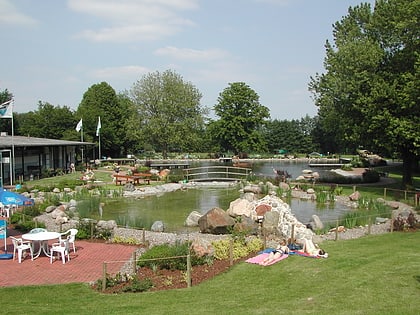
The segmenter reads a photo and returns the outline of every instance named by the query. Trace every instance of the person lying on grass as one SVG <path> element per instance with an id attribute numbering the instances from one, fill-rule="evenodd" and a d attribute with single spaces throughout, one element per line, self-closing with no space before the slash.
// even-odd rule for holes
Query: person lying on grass
<path id="1" fill-rule="evenodd" d="M 265 266 L 270 264 L 272 263 L 281 257 L 286 253 L 286 255 L 289 251 L 289 249 L 286 245 L 282 244 L 279 244 L 274 250 L 269 253 L 269 257 L 268 255 L 261 263 L 261 265 Z"/>
<path id="2" fill-rule="evenodd" d="M 303 246 L 302 251 L 311 256 L 316 256 L 323 257 L 327 258 L 328 257 L 328 253 L 327 253 L 316 244 L 314 244 L 312 240 L 306 239 L 304 239 L 303 242 Z"/>

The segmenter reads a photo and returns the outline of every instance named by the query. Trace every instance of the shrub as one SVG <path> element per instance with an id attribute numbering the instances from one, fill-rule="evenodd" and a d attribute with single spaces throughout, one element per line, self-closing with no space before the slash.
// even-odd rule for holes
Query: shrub
<path id="1" fill-rule="evenodd" d="M 143 292 L 148 290 L 153 287 L 153 285 L 152 280 L 148 278 L 143 279 L 139 279 L 136 275 L 132 280 L 130 280 L 128 285 L 124 287 L 122 291 L 125 292 Z"/>
<path id="2" fill-rule="evenodd" d="M 141 258 L 138 262 L 138 267 L 144 267 L 153 268 L 153 266 L 158 269 L 181 270 L 187 270 L 187 261 L 186 257 L 190 252 L 190 242 L 177 242 L 173 245 L 167 244 L 156 245 L 144 253 Z M 191 253 L 191 265 L 201 265 L 206 262 L 205 257 L 199 257 L 193 253 Z"/>
<path id="3" fill-rule="evenodd" d="M 263 242 L 258 238 L 254 237 L 246 241 L 242 238 L 238 238 L 233 241 L 233 259 L 239 259 L 259 250 L 263 247 Z M 223 260 L 228 259 L 230 254 L 231 240 L 227 239 L 211 242 L 214 249 L 214 258 L 219 260 Z"/>
<path id="4" fill-rule="evenodd" d="M 371 183 L 378 182 L 380 179 L 379 173 L 377 171 L 369 169 L 370 170 L 366 170 L 362 175 L 364 184 L 365 183 Z"/>

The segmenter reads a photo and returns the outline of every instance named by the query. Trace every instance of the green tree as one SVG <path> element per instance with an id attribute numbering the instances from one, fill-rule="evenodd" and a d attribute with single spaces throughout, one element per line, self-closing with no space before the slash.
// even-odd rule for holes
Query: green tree
<path id="1" fill-rule="evenodd" d="M 208 111 L 200 106 L 201 94 L 197 88 L 189 82 L 185 82 L 181 76 L 172 70 L 167 70 L 161 73 L 157 71 L 146 75 L 136 82 L 130 91 L 130 96 L 138 114 L 132 119 L 129 133 L 132 138 L 142 143 L 145 147 L 150 146 L 162 152 L 164 158 L 167 157 L 168 152 L 178 150 L 188 150 L 194 146 L 200 140 L 199 135 L 199 131 L 203 129 L 204 123 L 204 116 Z"/>
<path id="2" fill-rule="evenodd" d="M 320 127 L 328 136 L 335 135 L 334 139 L 340 148 L 356 148 L 361 146 L 390 156 L 396 151 L 403 160 L 404 168 L 403 182 L 405 186 L 412 185 L 412 166 L 418 167 L 420 152 L 420 106 L 419 102 L 420 36 L 419 20 L 420 0 L 377 0 L 374 10 L 367 3 L 349 9 L 348 14 L 333 26 L 334 44 L 326 43 L 325 73 L 316 75 L 308 85 L 314 95 L 320 121 Z"/>
<path id="3" fill-rule="evenodd" d="M 75 121 L 74 113 L 68 106 L 55 106 L 47 102 L 43 103 L 39 101 L 37 110 L 15 115 L 17 123 L 15 129 L 16 134 L 25 136 L 66 140 L 74 140 L 76 133 L 69 134 L 69 130 L 73 129 L 74 131 Z"/>
<path id="4" fill-rule="evenodd" d="M 12 124 L 11 119 L 0 119 L 0 131 L 3 132 L 7 132 L 8 134 L 12 134 Z M 13 98 L 13 94 L 11 93 L 6 89 L 0 92 L 0 104 L 2 104 L 6 102 L 11 100 Z M 14 116 L 16 115 L 14 114 L 13 114 Z"/>
<path id="5" fill-rule="evenodd" d="M 209 126 L 210 131 L 215 140 L 219 142 L 221 148 L 227 151 L 232 151 L 236 154 L 243 152 L 252 152 L 250 151 L 261 152 L 266 151 L 266 143 L 262 133 L 262 128 L 270 116 L 268 108 L 260 104 L 258 94 L 246 84 L 242 82 L 229 83 L 231 84 L 221 92 L 218 98 L 218 102 L 214 107 L 215 114 L 221 119 L 213 121 Z"/>
<path id="6" fill-rule="evenodd" d="M 290 153 L 309 153 L 316 150 L 316 147 L 313 141 L 313 136 L 314 124 L 315 118 L 310 118 L 308 115 L 300 120 L 283 120 L 281 121 L 276 119 L 271 121 L 266 124 L 264 135 L 267 142 L 270 152 L 280 149 L 285 150 Z"/>
<path id="7" fill-rule="evenodd" d="M 99 143 L 99 136 L 101 144 L 101 154 L 110 157 L 120 157 L 126 154 L 129 149 L 126 147 L 127 141 L 126 126 L 128 118 L 133 114 L 130 110 L 130 104 L 127 98 L 123 96 L 118 96 L 113 88 L 106 82 L 92 85 L 84 94 L 76 113 L 77 121 L 83 119 L 83 133 L 84 141 L 95 142 Z M 97 137 L 97 129 L 99 116 L 101 120 L 101 128 Z M 99 155 L 95 152 L 87 152 L 93 157 L 97 158 Z"/>

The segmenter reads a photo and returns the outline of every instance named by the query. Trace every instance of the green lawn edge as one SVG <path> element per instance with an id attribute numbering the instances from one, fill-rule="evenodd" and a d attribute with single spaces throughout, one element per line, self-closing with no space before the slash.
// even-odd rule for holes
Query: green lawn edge
<path id="1" fill-rule="evenodd" d="M 291 256 L 272 266 L 264 267 L 243 262 L 233 266 L 230 270 L 202 284 L 185 289 L 140 293 L 129 293 L 114 295 L 103 294 L 92 290 L 88 284 L 75 284 L 40 286 L 24 286 L 0 288 L 2 299 L 1 311 L 5 314 L 418 314 L 420 307 L 420 234 L 416 232 L 396 232 L 380 235 L 370 235 L 358 239 L 324 242 L 323 246 L 329 254 L 328 259 L 316 259 L 297 256 Z"/>

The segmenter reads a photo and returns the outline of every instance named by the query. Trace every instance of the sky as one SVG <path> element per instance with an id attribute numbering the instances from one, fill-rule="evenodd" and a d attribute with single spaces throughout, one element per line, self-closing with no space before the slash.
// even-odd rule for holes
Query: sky
<path id="1" fill-rule="evenodd" d="M 373 4 L 373 0 L 101 0 L 0 0 L 0 41 L 2 45 L 0 63 L 0 91 L 7 90 L 14 95 L 14 111 L 20 113 L 37 110 L 39 101 L 76 110 L 86 91 L 93 85 L 106 81 L 118 93 L 130 90 L 136 82 L 150 72 L 173 70 L 202 93 L 201 105 L 211 109 L 216 104 L 220 93 L 234 82 L 244 82 L 259 95 L 260 103 L 269 108 L 271 119 L 288 120 L 317 115 L 317 108 L 307 87 L 311 76 L 324 72 L 325 42 L 332 39 L 332 25 L 346 15 L 349 7 L 365 2 Z"/>

